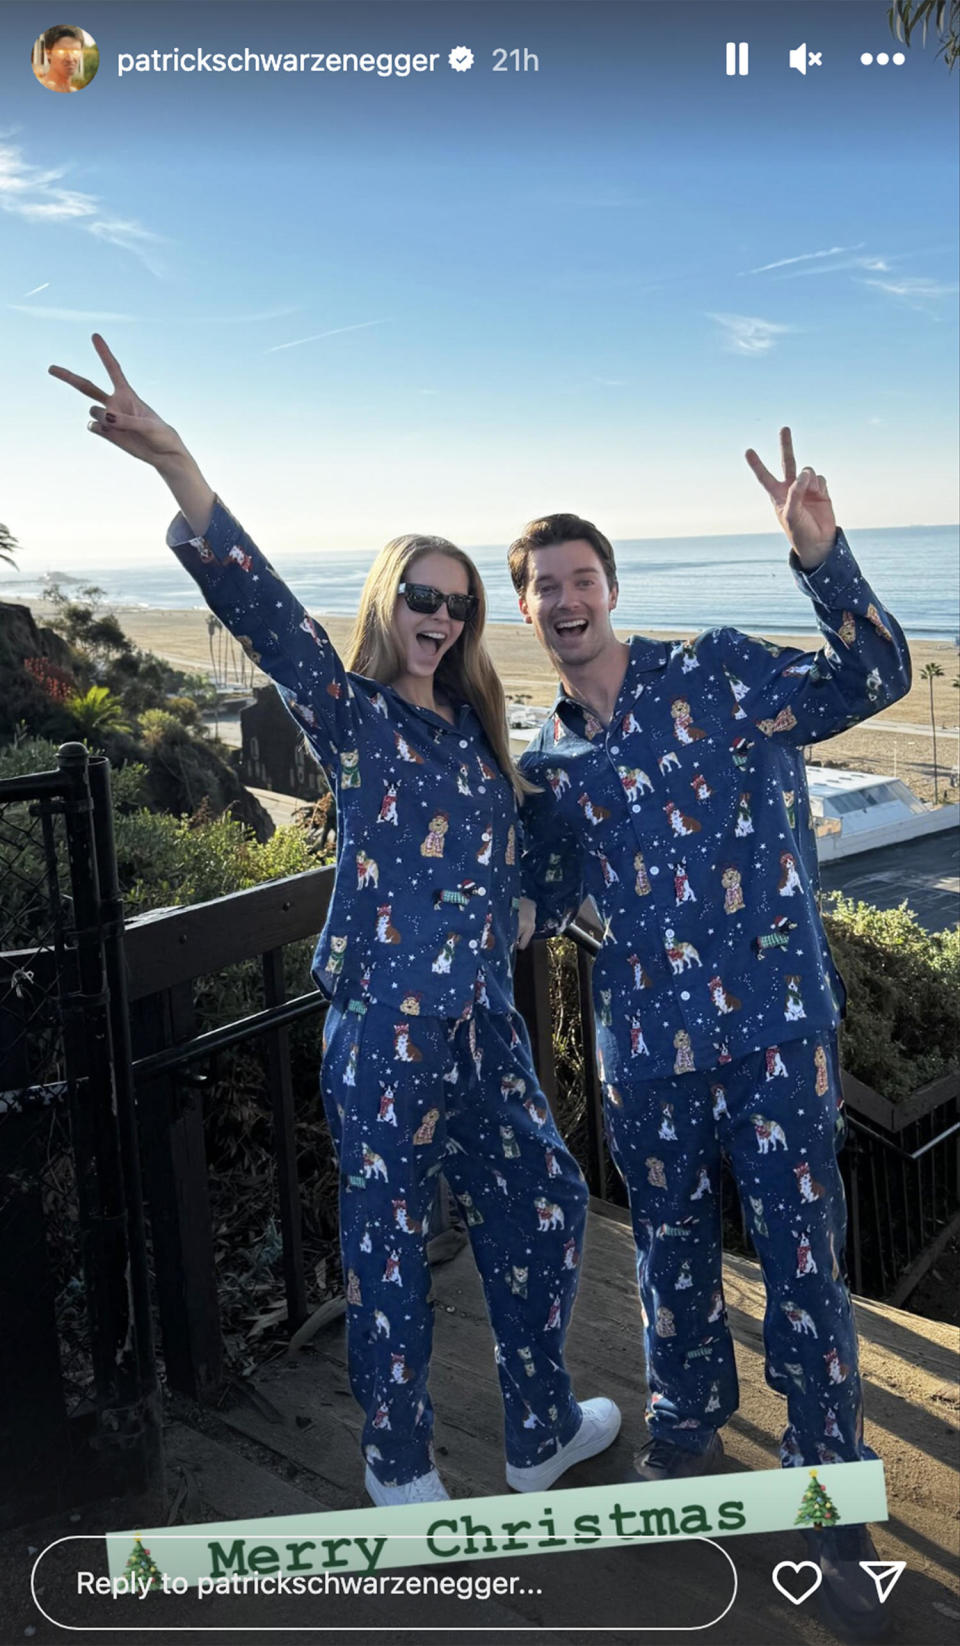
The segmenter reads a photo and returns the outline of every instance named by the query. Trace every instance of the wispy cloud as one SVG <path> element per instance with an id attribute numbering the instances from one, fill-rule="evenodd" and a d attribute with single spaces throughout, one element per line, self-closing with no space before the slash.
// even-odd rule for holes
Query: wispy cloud
<path id="1" fill-rule="evenodd" d="M 888 280 L 869 279 L 859 283 L 883 292 L 917 310 L 929 313 L 930 305 L 945 297 L 955 295 L 958 289 L 957 284 L 948 284 L 929 278 L 905 276 Z"/>
<path id="2" fill-rule="evenodd" d="M 727 313 L 712 313 L 707 316 L 719 324 L 725 347 L 730 351 L 748 355 L 758 355 L 767 353 L 773 348 L 778 337 L 793 330 L 791 326 L 754 317 Z"/>
<path id="3" fill-rule="evenodd" d="M 755 275 L 810 261 L 835 257 L 848 254 L 860 250 L 864 243 L 859 243 L 851 247 L 837 247 L 799 254 L 789 257 L 780 259 L 742 272 L 749 275 Z"/>
<path id="4" fill-rule="evenodd" d="M 220 313 L 189 317 L 184 320 L 184 324 L 221 325 L 254 324 L 268 322 L 287 317 L 301 312 L 300 305 L 289 305 L 252 313 L 240 314 L 226 314 Z"/>
<path id="5" fill-rule="evenodd" d="M 86 226 L 91 234 L 138 257 L 155 277 L 162 277 L 164 270 L 158 251 L 164 243 L 162 238 L 134 221 L 114 219 L 99 219 Z"/>
<path id="6" fill-rule="evenodd" d="M 891 265 L 885 256 L 861 252 L 862 243 L 849 247 L 835 247 L 801 254 L 781 259 L 741 272 L 741 276 L 752 276 L 774 272 L 784 279 L 832 275 L 851 271 L 872 272 L 887 272 Z"/>
<path id="7" fill-rule="evenodd" d="M 31 222 L 74 223 L 88 233 L 133 254 L 157 277 L 164 273 L 159 253 L 165 242 L 163 238 L 134 220 L 114 218 L 97 196 L 65 187 L 66 168 L 41 168 L 26 161 L 19 147 L 0 139 L 0 209 Z"/>
<path id="8" fill-rule="evenodd" d="M 20 304 L 7 304 L 8 309 L 46 321 L 63 321 L 100 325 L 106 323 L 134 323 L 138 317 L 130 314 L 96 311 L 86 311 L 67 308 Z"/>
<path id="9" fill-rule="evenodd" d="M 28 293 L 24 294 L 27 298 L 35 295 L 49 288 L 50 282 L 45 282 L 31 289 Z"/>
<path id="10" fill-rule="evenodd" d="M 62 320 L 96 324 L 113 323 L 168 323 L 155 320 L 149 313 L 140 315 L 56 307 L 34 304 L 18 304 L 10 303 L 5 306 L 10 310 L 45 320 Z M 255 313 L 196 315 L 178 318 L 178 325 L 224 326 L 245 325 L 271 321 L 299 312 L 298 307 L 287 307 Z M 48 281 L 25 295 L 29 297 L 46 290 L 50 285 Z"/>
<path id="11" fill-rule="evenodd" d="M 627 386 L 627 380 L 615 378 L 597 377 L 594 380 L 598 385 L 606 387 L 617 388 Z"/>
<path id="12" fill-rule="evenodd" d="M 782 278 L 788 280 L 816 276 L 825 276 L 853 271 L 866 272 L 887 272 L 891 266 L 888 260 L 879 256 L 853 256 L 831 263 L 827 262 L 809 265 L 787 271 Z"/>
<path id="13" fill-rule="evenodd" d="M 316 334 L 270 347 L 263 352 L 268 354 L 302 346 L 303 345 L 345 333 L 377 326 L 387 323 L 384 318 L 332 329 Z"/>

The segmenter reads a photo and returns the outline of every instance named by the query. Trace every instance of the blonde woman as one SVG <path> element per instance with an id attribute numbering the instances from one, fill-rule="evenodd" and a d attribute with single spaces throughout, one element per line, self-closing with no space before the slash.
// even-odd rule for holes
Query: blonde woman
<path id="1" fill-rule="evenodd" d="M 105 441 L 155 467 L 181 507 L 166 539 L 214 611 L 273 681 L 331 781 L 337 800 L 338 850 L 335 888 L 314 961 L 314 978 L 329 997 L 321 1087 L 341 1166 L 341 1242 L 348 1307 L 348 1354 L 352 1388 L 366 1416 L 362 1439 L 368 1493 L 377 1505 L 426 1501 L 448 1496 L 434 1465 L 428 1378 L 432 1323 L 425 1245 L 436 1177 L 442 1170 L 459 1198 L 485 1288 L 504 1403 L 507 1483 L 519 1491 L 547 1490 L 570 1466 L 612 1443 L 621 1415 L 608 1399 L 575 1402 L 562 1356 L 575 1291 L 587 1196 L 581 1173 L 561 1141 L 539 1087 L 523 1022 L 514 1009 L 510 970 L 519 910 L 518 803 L 528 787 L 510 762 L 502 689 L 483 641 L 484 590 L 470 557 L 441 538 L 406 536 L 391 541 L 376 558 L 362 595 L 348 666 L 210 488 L 177 434 L 135 395 L 102 338 L 93 343 L 113 385 L 110 393 L 58 366 L 50 371 L 94 401 L 89 429 Z"/>

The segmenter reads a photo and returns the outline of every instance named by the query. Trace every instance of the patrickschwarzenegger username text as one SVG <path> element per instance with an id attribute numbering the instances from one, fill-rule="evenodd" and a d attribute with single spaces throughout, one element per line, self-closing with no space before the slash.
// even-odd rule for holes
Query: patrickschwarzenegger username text
<path id="1" fill-rule="evenodd" d="M 118 77 L 133 74 L 306 74 L 361 74 L 400 78 L 435 72 L 442 56 L 436 52 L 262 52 L 246 48 L 225 53 L 196 49 L 186 50 L 177 48 L 133 53 L 119 52 L 117 59 Z"/>

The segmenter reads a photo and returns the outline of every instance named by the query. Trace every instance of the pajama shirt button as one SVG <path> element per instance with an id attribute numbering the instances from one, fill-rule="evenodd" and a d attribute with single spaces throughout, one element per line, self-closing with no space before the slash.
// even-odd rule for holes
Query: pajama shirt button
<path id="1" fill-rule="evenodd" d="M 650 865 L 648 871 L 650 875 L 654 876 L 658 875 L 659 871 L 658 866 L 654 865 Z"/>
<path id="2" fill-rule="evenodd" d="M 684 1001 L 689 1001 L 690 997 L 689 991 L 681 991 L 680 998 Z"/>
<path id="3" fill-rule="evenodd" d="M 641 806 L 638 804 L 633 804 L 632 809 L 633 813 L 639 813 L 641 810 Z"/>
<path id="4" fill-rule="evenodd" d="M 466 749 L 469 745 L 467 740 L 461 739 L 459 742 L 460 749 Z"/>
<path id="5" fill-rule="evenodd" d="M 613 755 L 617 755 L 619 752 L 619 745 L 612 745 L 610 751 Z"/>

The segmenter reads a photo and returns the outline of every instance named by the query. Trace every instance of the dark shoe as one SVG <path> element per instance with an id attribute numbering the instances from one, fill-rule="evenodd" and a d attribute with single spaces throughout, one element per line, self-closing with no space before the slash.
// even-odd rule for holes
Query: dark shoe
<path id="1" fill-rule="evenodd" d="M 723 1446 L 719 1434 L 714 1432 L 705 1451 L 695 1452 L 673 1444 L 663 1437 L 653 1438 L 634 1458 L 634 1468 L 639 1478 L 648 1481 L 660 1481 L 709 1474 L 716 1471 L 723 1459 Z"/>
<path id="2" fill-rule="evenodd" d="M 861 1524 L 804 1530 L 809 1557 L 820 1566 L 823 1576 L 820 1592 L 820 1606 L 824 1620 L 840 1639 L 852 1641 L 880 1641 L 888 1634 L 891 1621 L 880 1601 L 873 1578 L 860 1567 L 861 1560 L 876 1561 L 879 1557 L 866 1526 Z"/>

